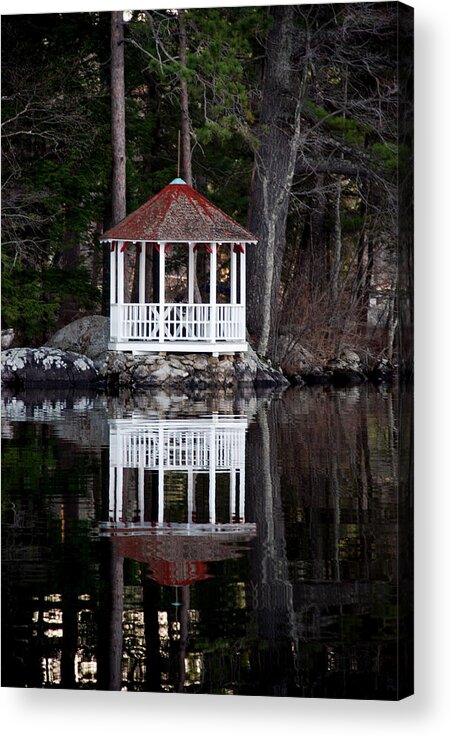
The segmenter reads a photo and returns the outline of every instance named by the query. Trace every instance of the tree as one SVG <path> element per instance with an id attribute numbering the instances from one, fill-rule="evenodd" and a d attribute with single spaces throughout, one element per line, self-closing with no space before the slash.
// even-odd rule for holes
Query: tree
<path id="1" fill-rule="evenodd" d="M 124 70 L 124 30 L 123 11 L 111 11 L 111 135 L 112 157 L 112 225 L 116 224 L 126 216 L 126 159 L 125 136 L 125 93 Z"/>
<path id="2" fill-rule="evenodd" d="M 262 98 L 259 122 L 260 144 L 256 152 L 251 193 L 249 223 L 249 229 L 259 237 L 259 247 L 251 251 L 248 292 L 249 296 L 249 330 L 257 340 L 258 351 L 263 354 L 271 353 L 277 319 L 278 291 L 285 249 L 286 226 L 290 197 L 301 133 L 301 114 L 307 87 L 309 44 L 307 26 L 303 38 L 303 69 L 301 75 L 295 61 L 300 52 L 299 45 L 300 35 L 295 24 L 295 8 L 291 6 L 278 6 L 271 8 L 272 26 L 267 39 L 262 88 Z"/>
<path id="3" fill-rule="evenodd" d="M 104 119 L 100 62 L 103 51 L 103 18 L 97 14 L 56 14 L 5 18 L 2 27 L 3 83 L 2 128 L 3 270 L 3 325 L 15 328 L 21 339 L 32 345 L 43 341 L 56 326 L 63 306 L 72 301 L 78 311 L 92 308 L 98 300 L 97 286 L 89 272 L 89 260 L 94 248 L 93 225 L 99 216 L 106 187 L 105 166 L 106 130 L 101 123 Z"/>

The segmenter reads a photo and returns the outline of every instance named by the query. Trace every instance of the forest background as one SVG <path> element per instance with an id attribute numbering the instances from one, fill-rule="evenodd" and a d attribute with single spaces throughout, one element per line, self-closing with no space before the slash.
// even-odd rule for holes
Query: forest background
<path id="1" fill-rule="evenodd" d="M 399 223 L 400 195 L 411 186 L 408 178 L 412 134 L 402 89 L 411 79 L 410 59 L 399 53 L 412 28 L 400 21 L 400 3 L 370 3 L 197 8 L 184 11 L 146 10 L 125 13 L 123 28 L 126 170 L 125 174 L 126 212 L 131 212 L 177 175 L 179 130 L 182 135 L 182 177 L 259 237 L 259 244 L 250 253 L 248 273 L 248 331 L 258 352 L 281 362 L 286 370 L 300 351 L 320 362 L 349 347 L 367 356 L 368 363 L 383 356 L 396 361 L 403 305 L 411 313 L 411 273 L 405 260 Z M 57 328 L 82 315 L 108 311 L 108 264 L 97 237 L 117 220 L 112 183 L 115 150 L 111 130 L 113 12 L 84 12 L 10 16 L 2 18 L 2 327 L 14 328 L 18 345 L 41 345 Z"/>

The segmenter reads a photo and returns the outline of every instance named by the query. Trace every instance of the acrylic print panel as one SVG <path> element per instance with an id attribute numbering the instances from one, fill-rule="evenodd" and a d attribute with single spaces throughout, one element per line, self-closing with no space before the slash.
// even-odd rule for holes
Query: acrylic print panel
<path id="1" fill-rule="evenodd" d="M 3 16 L 4 215 L 3 321 L 2 474 L 3 687 L 399 701 L 413 692 L 412 533 L 413 440 L 412 93 L 413 10 L 402 2 L 163 10 Z M 176 179 L 180 200 L 165 222 L 180 226 L 184 197 L 197 204 L 207 199 L 259 241 L 239 245 L 218 234 L 207 241 L 193 234 L 177 244 L 162 236 L 156 245 L 139 232 L 133 242 L 99 248 L 98 238 Z M 225 330 L 234 331 L 231 305 L 246 315 L 248 350 L 221 347 Z M 110 306 L 121 308 L 124 346 L 112 351 Z M 109 295 L 109 268 L 124 260 L 120 280 Z M 204 316 L 202 345 L 188 317 L 200 310 Z M 160 341 L 170 344 L 154 350 L 150 314 Z M 143 346 L 133 355 L 137 332 Z M 179 337 L 190 347 L 177 352 Z"/>

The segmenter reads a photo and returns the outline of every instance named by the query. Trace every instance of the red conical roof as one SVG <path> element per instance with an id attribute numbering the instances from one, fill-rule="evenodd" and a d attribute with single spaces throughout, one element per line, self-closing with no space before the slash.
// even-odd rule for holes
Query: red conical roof
<path id="1" fill-rule="evenodd" d="M 101 240 L 147 241 L 184 242 L 188 241 L 205 242 L 256 242 L 257 238 L 181 179 L 177 178 L 139 208 L 103 234 Z"/>

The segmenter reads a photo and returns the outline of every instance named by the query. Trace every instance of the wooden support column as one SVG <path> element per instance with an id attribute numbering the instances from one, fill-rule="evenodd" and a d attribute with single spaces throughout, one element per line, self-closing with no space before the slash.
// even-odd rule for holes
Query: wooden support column
<path id="1" fill-rule="evenodd" d="M 141 249 L 139 261 L 139 302 L 142 306 L 146 301 L 145 293 L 146 279 L 146 244 L 144 240 L 141 244 Z"/>
<path id="2" fill-rule="evenodd" d="M 117 275 L 118 255 L 119 247 L 118 242 L 113 241 L 107 245 L 110 247 L 110 326 L 110 339 L 116 339 L 119 334 L 119 309 L 117 305 L 118 300 L 117 291 Z"/>
<path id="3" fill-rule="evenodd" d="M 243 340 L 246 338 L 246 244 L 242 243 L 243 250 L 240 255 L 240 304 L 242 307 L 242 313 L 240 321 L 240 335 Z"/>
<path id="4" fill-rule="evenodd" d="M 235 244 L 233 243 L 231 244 L 230 267 L 230 302 L 233 306 L 237 304 L 237 256 L 235 250 Z"/>
<path id="5" fill-rule="evenodd" d="M 165 301 L 165 242 L 159 242 L 159 338 L 160 342 L 164 342 L 164 323 Z"/>
<path id="6" fill-rule="evenodd" d="M 120 306 L 124 304 L 124 252 L 123 250 L 124 242 L 118 240 L 117 245 L 117 302 Z"/>
<path id="7" fill-rule="evenodd" d="M 244 242 L 242 245 L 243 250 L 240 254 L 240 304 L 246 307 L 246 245 Z"/>
<path id="8" fill-rule="evenodd" d="M 210 319 L 211 325 L 211 330 L 210 341 L 214 343 L 215 341 L 216 343 L 217 329 L 216 321 L 217 322 L 216 296 L 217 288 L 217 248 L 218 244 L 212 242 L 211 246 L 210 259 L 210 307 L 211 315 Z"/>
<path id="9" fill-rule="evenodd" d="M 118 248 L 116 243 L 114 241 L 108 244 L 110 248 L 110 304 L 117 304 L 116 283 L 117 261 L 117 252 Z"/>
<path id="10" fill-rule="evenodd" d="M 194 277 L 195 279 L 194 270 L 195 266 L 194 243 L 189 241 L 189 252 L 188 275 L 188 303 L 193 305 L 194 301 Z"/>

